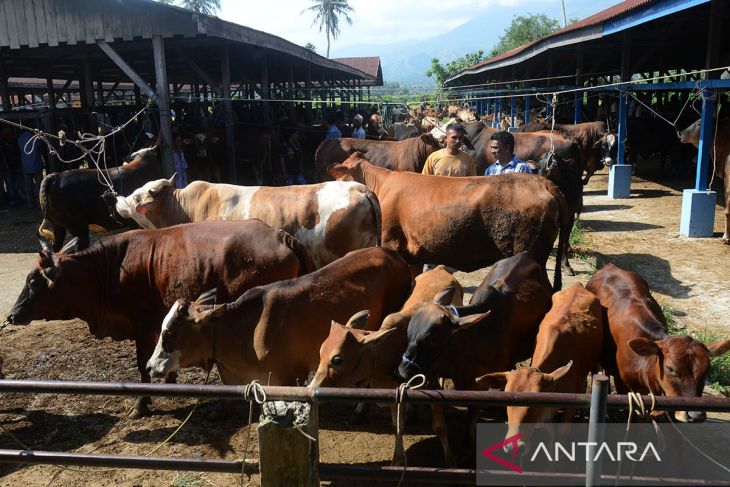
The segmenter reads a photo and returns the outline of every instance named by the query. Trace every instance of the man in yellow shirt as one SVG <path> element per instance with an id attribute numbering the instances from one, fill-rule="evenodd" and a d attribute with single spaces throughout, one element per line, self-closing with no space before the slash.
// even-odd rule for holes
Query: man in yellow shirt
<path id="1" fill-rule="evenodd" d="M 465 131 L 463 125 L 456 123 L 451 123 L 446 128 L 446 147 L 431 154 L 427 159 L 422 170 L 422 174 L 427 175 L 456 176 L 476 176 L 476 164 L 472 157 L 468 154 L 460 150 L 464 140 Z"/>

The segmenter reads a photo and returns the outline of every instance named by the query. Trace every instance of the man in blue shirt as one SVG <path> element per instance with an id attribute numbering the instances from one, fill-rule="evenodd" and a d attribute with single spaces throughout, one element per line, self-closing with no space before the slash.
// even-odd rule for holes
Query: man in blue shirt
<path id="1" fill-rule="evenodd" d="M 525 173 L 533 173 L 529 165 L 514 155 L 514 137 L 511 133 L 504 131 L 494 132 L 490 139 L 489 149 L 497 161 L 489 166 L 486 170 L 484 175 L 487 176 L 518 172 Z"/>
<path id="2" fill-rule="evenodd" d="M 20 151 L 21 165 L 24 176 L 27 202 L 29 208 L 34 208 L 38 207 L 39 201 L 39 190 L 41 182 L 43 178 L 43 172 L 45 165 L 45 160 L 43 154 L 43 142 L 36 140 L 32 143 L 29 143 L 33 136 L 30 131 L 22 130 L 18 138 L 17 144 Z M 35 128 L 35 125 L 28 124 L 29 127 Z"/>
<path id="3" fill-rule="evenodd" d="M 334 138 L 342 138 L 342 133 L 339 128 L 336 124 L 336 119 L 335 114 L 330 112 L 327 115 L 325 120 L 326 124 L 327 130 L 325 138 L 327 139 Z"/>

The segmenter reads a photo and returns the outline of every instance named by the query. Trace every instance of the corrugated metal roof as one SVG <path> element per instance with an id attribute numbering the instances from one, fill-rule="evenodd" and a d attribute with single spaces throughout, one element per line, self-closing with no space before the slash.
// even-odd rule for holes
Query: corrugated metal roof
<path id="1" fill-rule="evenodd" d="M 625 14 L 639 7 L 647 5 L 655 2 L 658 0 L 626 0 L 611 7 L 579 21 L 532 42 L 526 44 L 466 68 L 464 71 L 470 70 L 498 62 L 518 54 L 524 51 L 538 43 L 550 38 L 558 36 L 570 32 L 602 23 L 606 21 Z"/>
<path id="2" fill-rule="evenodd" d="M 380 72 L 381 63 L 379 57 L 375 56 L 376 57 L 354 57 L 332 58 L 332 60 L 359 70 L 378 79 Z"/>

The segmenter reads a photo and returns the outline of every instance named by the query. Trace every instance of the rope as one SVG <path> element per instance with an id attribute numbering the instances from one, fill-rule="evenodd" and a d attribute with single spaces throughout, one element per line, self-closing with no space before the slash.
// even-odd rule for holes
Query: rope
<path id="1" fill-rule="evenodd" d="M 549 156 L 549 160 L 553 156 L 555 151 L 554 142 L 554 133 L 556 114 L 555 112 L 556 108 L 556 104 L 557 96 L 554 92 L 551 97 L 551 120 L 550 143 L 550 147 L 551 145 Z"/>
<path id="2" fill-rule="evenodd" d="M 251 426 L 253 418 L 253 403 L 255 402 L 260 405 L 266 401 L 266 394 L 262 384 L 257 380 L 252 380 L 250 384 L 244 385 L 243 396 L 249 403 L 249 415 L 243 454 L 240 481 L 240 485 L 243 486 L 245 474 L 250 480 L 250 473 L 246 474 L 246 465 L 251 433 Z"/>
<path id="3" fill-rule="evenodd" d="M 395 399 L 397 409 L 396 420 L 396 432 L 398 437 L 402 438 L 401 420 L 402 410 L 406 397 L 406 391 L 410 389 L 417 389 L 425 385 L 427 380 L 424 374 L 415 374 L 411 379 L 404 383 L 401 383 L 396 390 Z M 401 476 L 396 487 L 400 487 L 405 475 L 407 467 L 407 455 L 404 446 L 404 464 Z"/>
<path id="4" fill-rule="evenodd" d="M 668 414 L 669 421 L 677 432 L 688 444 L 705 458 L 715 465 L 719 467 L 727 472 L 730 472 L 730 468 L 727 467 L 705 453 L 698 447 L 686 436 L 682 432 L 677 426 L 671 416 L 671 414 Z"/>

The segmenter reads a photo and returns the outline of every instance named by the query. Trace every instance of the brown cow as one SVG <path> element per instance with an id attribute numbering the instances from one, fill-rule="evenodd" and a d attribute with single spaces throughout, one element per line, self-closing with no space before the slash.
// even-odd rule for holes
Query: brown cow
<path id="1" fill-rule="evenodd" d="M 209 220 L 240 220 L 250 218 L 257 218 L 274 227 L 283 229 L 297 238 L 307 249 L 315 267 L 319 268 L 356 249 L 378 245 L 381 231 L 380 208 L 376 195 L 364 185 L 353 182 L 329 182 L 317 184 L 286 187 L 241 186 L 226 184 L 213 184 L 197 180 L 183 189 L 175 189 L 171 180 L 161 179 L 147 183 L 125 198 L 118 196 L 116 209 L 122 217 L 134 219 L 142 228 L 159 228 L 189 222 Z"/>
<path id="2" fill-rule="evenodd" d="M 297 276 L 309 271 L 312 265 L 302 245 L 290 235 L 280 230 L 275 230 L 257 219 L 232 222 L 215 221 L 187 224 L 159 230 L 136 230 L 104 238 L 86 250 L 76 253 L 42 251 L 36 264 L 28 276 L 25 286 L 7 318 L 6 324 L 24 325 L 36 320 L 65 320 L 79 318 L 87 322 L 91 333 L 98 338 L 110 337 L 114 340 L 135 340 L 137 349 L 137 363 L 144 383 L 150 380 L 145 368 L 146 360 L 153 351 L 159 330 L 159 324 L 169 307 L 179 298 L 193 299 L 207 289 L 216 288 L 220 300 L 231 300 L 252 287 Z M 148 398 L 140 398 L 135 405 L 135 415 L 146 413 Z"/>
<path id="3" fill-rule="evenodd" d="M 730 246 L 730 121 L 725 120 L 720 122 L 715 136 L 713 142 L 713 147 L 710 151 L 710 156 L 715 158 L 714 169 L 714 176 L 724 179 L 725 207 L 725 227 L 723 237 L 723 243 Z M 700 138 L 700 126 L 701 120 L 698 120 L 678 134 L 680 138 L 681 143 L 688 143 L 698 147 Z"/>
<path id="4" fill-rule="evenodd" d="M 320 347 L 320 363 L 310 387 L 355 387 L 396 388 L 400 384 L 393 376 L 407 345 L 407 329 L 410 319 L 421 306 L 431 301 L 446 288 L 454 288 L 456 292 L 449 292 L 453 295 L 450 305 L 462 305 L 463 289 L 456 279 L 441 265 L 416 277 L 414 290 L 400 311 L 387 316 L 378 332 L 370 332 L 358 329 L 357 321 L 367 320 L 367 314 L 360 314 L 351 318 L 349 324 L 344 326 L 334 321 L 332 322 L 329 335 Z M 441 441 L 446 465 L 453 466 L 455 462 L 449 446 L 445 422 L 443 406 L 433 405 L 432 410 L 433 414 L 432 425 L 434 431 Z M 397 413 L 395 405 L 391 405 L 391 414 L 396 431 L 392 465 L 403 465 L 404 453 L 402 434 L 398 436 L 398 431 L 403 431 L 406 417 L 401 417 L 401 428 L 397 427 Z"/>
<path id="5" fill-rule="evenodd" d="M 422 306 L 411 319 L 408 328 L 408 346 L 398 367 L 399 374 L 406 380 L 417 374 L 423 374 L 434 384 L 437 377 L 452 379 L 456 389 L 468 390 L 477 388 L 475 379 L 486 373 L 513 369 L 516 362 L 527 359 L 532 354 L 539 325 L 549 308 L 552 293 L 544 266 L 525 251 L 517 255 L 499 261 L 493 267 L 475 292 L 469 305 L 455 308 L 447 306 L 448 300 Z M 470 434 L 474 436 L 475 410 L 470 407 Z"/>
<path id="6" fill-rule="evenodd" d="M 355 153 L 343 164 L 334 165 L 329 169 L 332 175 L 339 178 L 347 177 L 364 183 L 378 195 L 382 212 L 382 245 L 398 250 L 410 264 L 432 263 L 445 265 L 469 272 L 491 264 L 502 258 L 529 250 L 541 265 L 545 265 L 559 230 L 560 236 L 557 252 L 557 262 L 561 262 L 563 253 L 567 248 L 570 220 L 569 209 L 561 192 L 554 184 L 543 178 L 528 174 L 510 174 L 488 177 L 444 177 L 392 171 L 372 165 L 362 154 Z M 556 290 L 560 289 L 562 282 L 561 265 L 556 265 L 554 283 Z"/>
<path id="7" fill-rule="evenodd" d="M 420 172 L 426 160 L 431 153 L 442 148 L 439 143 L 431 134 L 424 134 L 420 136 L 400 141 L 384 141 L 349 139 L 325 139 L 317 149 L 315 156 L 316 175 L 321 182 L 330 179 L 326 169 L 332 164 L 344 162 L 352 153 L 359 152 L 367 156 L 369 161 L 374 165 L 397 171 L 403 171 Z"/>
<path id="8" fill-rule="evenodd" d="M 396 252 L 382 248 L 368 248 L 354 251 L 311 274 L 298 278 L 251 289 L 231 303 L 214 306 L 182 299 L 175 302 L 162 323 L 160 339 L 147 367 L 155 377 L 165 376 L 184 367 L 217 365 L 223 384 L 243 384 L 254 379 L 265 380 L 271 372 L 271 385 L 295 385 L 304 383 L 310 372 L 316 370 L 319 362 L 319 348 L 330 330 L 330 320 L 344 321 L 360 310 L 369 309 L 370 313 L 366 328 L 372 330 L 378 326 L 384 315 L 399 309 L 412 288 L 407 264 Z"/>
<path id="9" fill-rule="evenodd" d="M 638 275 L 609 264 L 596 273 L 585 288 L 594 293 L 606 309 L 608 326 L 612 338 L 604 341 L 604 366 L 613 375 L 618 393 L 631 391 L 643 394 L 653 393 L 674 396 L 698 397 L 702 394 L 710 363 L 710 357 L 721 355 L 730 349 L 730 340 L 719 340 L 708 343 L 702 343 L 688 336 L 669 336 L 666 321 L 660 307 L 651 295 L 648 284 Z M 677 411 L 674 416 L 678 421 L 687 422 L 704 421 L 705 412 Z"/>
<path id="10" fill-rule="evenodd" d="M 597 297 L 577 283 L 569 288 L 553 295 L 551 308 L 540 325 L 530 367 L 504 372 L 491 373 L 476 379 L 477 383 L 486 388 L 501 389 L 510 392 L 546 392 L 585 393 L 587 385 L 587 375 L 598 371 L 604 335 L 603 312 Z M 520 455 L 527 451 L 529 439 L 535 424 L 549 422 L 557 410 L 553 408 L 522 406 L 507 406 L 508 425 L 507 438 L 522 432 L 522 438 L 517 442 Z M 569 410 L 565 412 L 564 421 L 572 421 L 575 411 Z M 510 443 L 505 446 L 510 448 L 514 445 Z"/>

